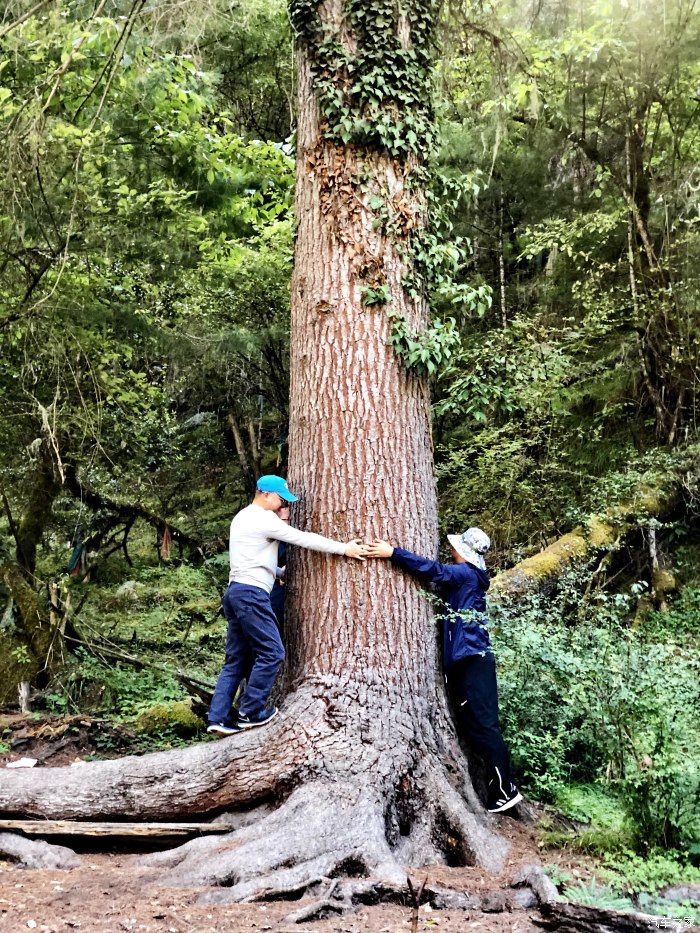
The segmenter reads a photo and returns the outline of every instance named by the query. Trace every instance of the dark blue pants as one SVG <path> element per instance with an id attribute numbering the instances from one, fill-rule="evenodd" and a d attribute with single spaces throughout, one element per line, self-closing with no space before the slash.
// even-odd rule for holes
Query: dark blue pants
<path id="1" fill-rule="evenodd" d="M 224 612 L 228 625 L 225 661 L 217 682 L 208 717 L 209 723 L 230 722 L 232 704 L 241 681 L 247 677 L 246 688 L 238 704 L 238 712 L 248 716 L 256 716 L 264 708 L 285 655 L 276 620 L 271 608 L 269 594 L 261 588 L 242 584 L 230 583 L 223 598 Z"/>
<path id="2" fill-rule="evenodd" d="M 500 729 L 495 659 L 493 654 L 489 653 L 484 656 L 478 655 L 469 656 L 457 662 L 446 671 L 448 685 L 457 720 L 458 733 L 473 746 L 486 765 L 489 796 L 496 798 L 503 790 L 508 795 L 512 779 L 508 751 Z"/>

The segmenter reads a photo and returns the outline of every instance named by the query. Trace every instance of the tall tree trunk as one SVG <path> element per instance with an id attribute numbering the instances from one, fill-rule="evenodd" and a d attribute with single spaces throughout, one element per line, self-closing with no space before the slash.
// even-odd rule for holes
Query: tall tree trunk
<path id="1" fill-rule="evenodd" d="M 46 673 L 62 656 L 63 640 L 61 632 L 50 624 L 47 602 L 38 595 L 35 578 L 37 549 L 51 514 L 54 502 L 62 486 L 54 473 L 52 456 L 47 444 L 42 443 L 35 468 L 27 479 L 28 492 L 18 522 L 14 521 L 8 500 L 3 491 L 4 506 L 16 545 L 16 561 L 8 560 L 0 562 L 0 583 L 11 599 L 13 626 L 0 630 L 0 704 L 15 703 L 19 684 L 26 681 L 36 683 L 45 679 Z"/>
<path id="2" fill-rule="evenodd" d="M 504 200 L 502 191 L 501 190 L 499 201 L 499 225 L 498 248 L 499 281 L 499 285 L 501 312 L 501 323 L 503 328 L 506 328 L 508 324 L 508 318 L 506 296 L 505 262 L 504 251 Z"/>
<path id="3" fill-rule="evenodd" d="M 234 411 L 230 410 L 227 417 L 244 481 L 248 493 L 252 495 L 255 489 L 256 479 L 256 470 L 253 464 L 251 464 L 240 427 Z"/>
<path id="4" fill-rule="evenodd" d="M 72 816 L 174 816 L 277 800 L 282 804 L 223 839 L 200 840 L 155 858 L 177 883 L 226 885 L 228 899 L 243 899 L 302 891 L 330 876 L 371 875 L 393 885 L 405 883 L 405 866 L 447 861 L 500 867 L 506 844 L 491 831 L 451 726 L 437 671 L 436 635 L 426 598 L 412 581 L 385 563 L 363 564 L 303 551 L 290 555 L 289 694 L 278 717 L 258 736 L 236 736 L 217 745 L 85 766 L 25 777 L 14 775 L 0 787 L 0 807 L 23 813 Z M 423 157 L 430 133 L 430 49 L 435 7 L 416 0 L 399 9 L 385 0 L 292 0 L 291 17 L 299 38 L 299 110 L 296 209 L 298 223 L 292 303 L 290 444 L 290 485 L 303 496 L 292 517 L 295 524 L 340 538 L 387 535 L 422 553 L 435 553 L 437 529 L 428 390 L 425 381 L 401 363 L 390 348 L 391 322 L 386 305 L 414 332 L 424 329 L 428 314 L 419 241 L 426 222 Z M 381 78 L 379 96 L 363 91 Z"/>
<path id="5" fill-rule="evenodd" d="M 55 473 L 52 456 L 47 443 L 43 442 L 40 448 L 37 463 L 29 484 L 29 492 L 23 508 L 17 531 L 16 550 L 17 562 L 26 578 L 31 581 L 35 572 L 37 548 L 51 515 L 54 501 L 58 495 L 62 485 Z"/>

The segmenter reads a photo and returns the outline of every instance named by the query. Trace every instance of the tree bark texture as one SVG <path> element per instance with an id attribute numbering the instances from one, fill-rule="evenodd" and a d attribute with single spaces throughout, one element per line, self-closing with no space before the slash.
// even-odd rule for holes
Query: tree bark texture
<path id="1" fill-rule="evenodd" d="M 244 899 L 302 891 L 334 875 L 377 878 L 391 885 L 405 885 L 405 865 L 474 863 L 500 868 L 506 849 L 475 794 L 449 718 L 438 670 L 436 633 L 428 601 L 416 583 L 384 562 L 363 563 L 299 550 L 290 554 L 287 692 L 280 715 L 257 736 L 248 734 L 175 752 L 10 777 L 0 783 L 0 809 L 21 815 L 81 818 L 168 818 L 276 803 L 225 837 L 198 839 L 156 858 L 174 883 L 226 885 L 230 899 Z M 384 301 L 363 302 L 368 293 L 388 295 L 390 308 L 418 332 L 427 325 L 428 307 L 418 288 L 410 298 L 404 279 L 411 270 L 410 237 L 428 221 L 414 156 L 393 157 L 377 146 L 355 146 L 330 139 L 318 107 L 319 79 L 304 41 L 299 48 L 299 108 L 296 207 L 298 225 L 292 295 L 290 445 L 289 486 L 302 496 L 292 513 L 293 524 L 339 538 L 387 536 L 423 554 L 436 553 L 437 516 L 430 422 L 430 400 L 426 382 L 402 364 L 390 346 L 391 321 Z M 356 38 L 340 0 L 328 0 L 312 11 L 352 56 Z M 389 11 L 389 41 L 398 56 L 412 44 L 412 27 L 404 15 Z M 390 210 L 392 234 L 378 220 L 371 203 L 379 199 Z"/>

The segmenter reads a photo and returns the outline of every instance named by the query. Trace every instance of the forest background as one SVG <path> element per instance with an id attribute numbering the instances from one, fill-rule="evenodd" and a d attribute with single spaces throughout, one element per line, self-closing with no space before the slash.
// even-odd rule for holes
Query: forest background
<path id="1" fill-rule="evenodd" d="M 697 474 L 700 43 L 697 10 L 690 0 L 451 4 L 444 10 L 434 82 L 438 132 L 429 198 L 434 222 L 425 244 L 433 317 L 428 333 L 416 337 L 395 321 L 395 352 L 430 376 L 442 531 L 484 526 L 494 542 L 491 570 L 512 567 L 587 520 L 634 502 L 628 527 L 556 584 L 493 607 L 505 731 L 523 788 L 559 816 L 541 828 L 543 844 L 575 846 L 599 857 L 604 885 L 585 896 L 615 902 L 676 880 L 700 878 L 699 655 L 700 590 Z M 12 706 L 20 680 L 32 682 L 34 715 L 90 713 L 134 728 L 133 747 L 148 749 L 189 741 L 198 730 L 197 705 L 222 660 L 224 627 L 217 608 L 227 573 L 226 534 L 231 515 L 248 500 L 256 474 L 285 469 L 288 410 L 289 286 L 293 246 L 294 116 L 293 40 L 284 4 L 271 0 L 123 6 L 106 1 L 5 5 L 0 33 L 0 145 L 6 170 L 0 182 L 0 463 L 3 507 L 0 522 L 0 697 Z M 367 308 L 388 302 L 380 283 L 362 296 Z M 114 754 L 108 732 L 99 754 Z"/>

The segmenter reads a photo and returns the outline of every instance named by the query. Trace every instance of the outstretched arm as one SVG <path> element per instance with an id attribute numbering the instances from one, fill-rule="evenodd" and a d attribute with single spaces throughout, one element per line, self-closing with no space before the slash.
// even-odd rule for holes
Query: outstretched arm
<path id="1" fill-rule="evenodd" d="M 465 565 L 455 564 L 444 564 L 416 554 L 404 549 L 392 546 L 388 541 L 372 541 L 367 546 L 366 557 L 391 559 L 392 563 L 407 571 L 424 582 L 448 584 L 458 582 L 464 579 L 466 572 Z"/>
<path id="2" fill-rule="evenodd" d="M 269 510 L 267 516 L 266 533 L 270 538 L 321 552 L 334 554 L 343 555 L 361 560 L 365 559 L 366 546 L 360 543 L 360 539 L 354 539 L 349 542 L 341 542 L 315 533 L 305 532 L 290 526 Z"/>

